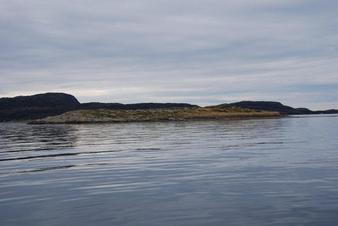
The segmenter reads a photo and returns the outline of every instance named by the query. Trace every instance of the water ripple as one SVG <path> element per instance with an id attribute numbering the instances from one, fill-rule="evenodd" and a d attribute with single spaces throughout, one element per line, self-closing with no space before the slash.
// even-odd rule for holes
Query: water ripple
<path id="1" fill-rule="evenodd" d="M 60 225 L 64 224 L 79 225 L 195 225 L 336 225 L 338 208 L 338 141 L 336 137 L 338 133 L 338 117 L 287 117 L 276 119 L 264 119 L 182 122 L 136 123 L 88 125 L 28 125 L 21 123 L 0 123 L 0 225 Z"/>

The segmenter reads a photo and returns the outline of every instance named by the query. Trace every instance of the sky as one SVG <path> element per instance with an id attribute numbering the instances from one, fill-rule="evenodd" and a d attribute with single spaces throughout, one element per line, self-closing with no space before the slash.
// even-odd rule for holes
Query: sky
<path id="1" fill-rule="evenodd" d="M 82 102 L 89 102 L 93 101 L 131 103 L 140 102 L 187 102 L 204 106 L 246 100 L 264 100 L 279 101 L 295 107 L 308 107 L 314 109 L 338 108 L 338 1 L 328 0 L 120 0 L 0 0 L 0 97 L 32 94 L 48 92 L 66 92 L 74 95 Z"/>

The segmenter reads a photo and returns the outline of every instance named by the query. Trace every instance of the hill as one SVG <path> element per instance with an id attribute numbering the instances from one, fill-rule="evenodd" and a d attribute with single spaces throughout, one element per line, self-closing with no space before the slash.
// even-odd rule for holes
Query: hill
<path id="1" fill-rule="evenodd" d="M 282 113 L 280 114 L 289 115 L 310 114 L 312 114 L 317 113 L 306 108 L 294 108 L 289 106 L 283 105 L 283 104 L 279 102 L 265 101 L 242 101 L 240 102 L 233 103 L 229 104 L 226 105 L 230 106 L 233 106 L 257 110 L 268 111 L 276 111 Z"/>
<path id="2" fill-rule="evenodd" d="M 131 104 L 111 103 L 105 103 L 94 102 L 90 103 L 87 103 L 81 104 L 80 109 L 88 110 L 91 109 L 91 110 L 96 109 L 101 109 L 122 110 L 131 110 L 150 109 L 154 109 L 175 108 L 185 108 L 198 107 L 200 106 L 183 103 L 141 103 Z"/>
<path id="3" fill-rule="evenodd" d="M 73 96 L 68 94 L 60 93 L 46 93 L 44 94 L 40 94 L 29 96 L 20 96 L 12 98 L 0 98 L 0 121 L 23 120 L 28 120 L 41 118 L 54 115 L 58 115 L 71 110 L 77 109 L 80 105 L 77 99 Z"/>

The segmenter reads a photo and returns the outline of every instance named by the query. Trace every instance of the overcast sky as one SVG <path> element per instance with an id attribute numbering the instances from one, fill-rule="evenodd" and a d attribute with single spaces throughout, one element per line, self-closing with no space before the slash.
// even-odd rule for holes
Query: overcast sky
<path id="1" fill-rule="evenodd" d="M 0 96 L 10 96 L 48 92 L 66 92 L 76 95 L 81 102 L 95 101 L 132 103 L 137 102 L 187 102 L 204 105 L 242 100 L 268 100 L 281 101 L 288 105 L 309 107 L 314 109 L 327 108 L 338 108 L 338 1 L 330 0 L 133 0 L 0 0 Z"/>

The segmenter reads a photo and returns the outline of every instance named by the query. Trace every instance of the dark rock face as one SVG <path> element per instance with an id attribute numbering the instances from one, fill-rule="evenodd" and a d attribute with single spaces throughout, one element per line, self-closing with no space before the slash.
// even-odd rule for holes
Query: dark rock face
<path id="1" fill-rule="evenodd" d="M 243 102 L 239 102 L 228 104 L 231 106 L 233 106 L 245 108 L 257 110 L 268 111 L 276 111 L 281 113 L 282 114 L 288 115 L 307 114 L 312 114 L 316 113 L 306 108 L 293 108 L 289 106 L 283 105 L 283 104 L 279 102 L 259 101 L 241 101 Z"/>
<path id="2" fill-rule="evenodd" d="M 31 96 L 20 96 L 12 98 L 0 98 L 0 121 L 23 120 L 28 120 L 35 119 L 61 114 L 71 110 L 77 109 L 80 105 L 77 99 L 73 96 L 68 94 L 60 93 L 48 93 L 44 94 L 40 94 Z"/>
<path id="3" fill-rule="evenodd" d="M 20 96 L 12 98 L 0 98 L 0 109 L 9 109 L 27 107 L 53 107 L 51 108 L 58 107 L 76 107 L 80 104 L 77 99 L 73 96 L 68 94 L 60 93 L 48 93 L 44 94 L 39 94 L 31 96 Z"/>

